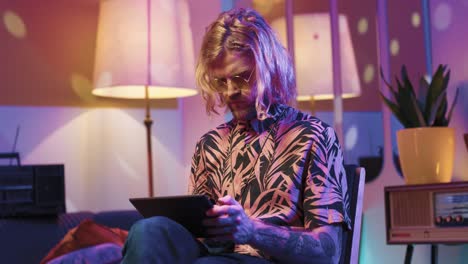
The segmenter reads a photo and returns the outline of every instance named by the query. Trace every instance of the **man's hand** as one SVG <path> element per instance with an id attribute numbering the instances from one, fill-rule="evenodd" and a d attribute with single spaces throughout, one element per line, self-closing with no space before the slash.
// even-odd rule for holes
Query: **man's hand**
<path id="1" fill-rule="evenodd" d="M 247 244 L 253 238 L 254 232 L 254 221 L 248 217 L 241 205 L 230 196 L 228 195 L 218 199 L 218 203 L 206 212 L 207 218 L 202 222 L 207 229 L 207 234 L 215 240 L 226 241 L 232 241 L 237 244 Z"/>
<path id="2" fill-rule="evenodd" d="M 312 259 L 316 263 L 338 263 L 340 258 L 341 252 L 342 226 L 339 224 L 334 224 L 317 227 L 311 230 L 298 227 L 292 227 L 276 226 L 264 223 L 262 221 L 249 218 L 240 204 L 230 196 L 226 196 L 218 199 L 218 204 L 206 212 L 207 217 L 203 222 L 207 233 L 211 239 L 222 241 L 231 241 L 237 244 L 248 244 L 270 256 L 274 257 L 282 263 L 310 263 Z"/>

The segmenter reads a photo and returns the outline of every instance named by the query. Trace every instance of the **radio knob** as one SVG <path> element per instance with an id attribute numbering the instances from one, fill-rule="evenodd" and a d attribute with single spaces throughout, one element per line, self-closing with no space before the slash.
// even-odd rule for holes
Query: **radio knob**
<path id="1" fill-rule="evenodd" d="M 463 222 L 463 216 L 461 215 L 457 215 L 455 218 L 455 222 L 459 223 Z"/>
<path id="2" fill-rule="evenodd" d="M 443 220 L 441 216 L 437 216 L 435 220 L 437 224 L 441 224 Z"/>
<path id="3" fill-rule="evenodd" d="M 452 217 L 451 216 L 447 216 L 446 215 L 445 220 L 446 223 L 450 223 L 452 221 Z"/>

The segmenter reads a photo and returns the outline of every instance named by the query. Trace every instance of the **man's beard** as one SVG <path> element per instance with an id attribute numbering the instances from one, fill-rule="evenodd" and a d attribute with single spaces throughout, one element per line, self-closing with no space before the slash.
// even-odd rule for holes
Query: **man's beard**
<path id="1" fill-rule="evenodd" d="M 252 107 L 244 107 L 246 108 L 238 107 L 234 108 L 230 106 L 228 106 L 234 118 L 238 120 L 251 120 L 255 118 L 256 118 L 256 112 L 255 107 L 251 106 Z"/>

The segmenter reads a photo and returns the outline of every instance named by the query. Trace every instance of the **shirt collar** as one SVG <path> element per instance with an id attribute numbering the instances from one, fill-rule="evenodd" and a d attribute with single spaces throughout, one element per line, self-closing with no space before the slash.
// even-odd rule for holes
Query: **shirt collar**
<path id="1" fill-rule="evenodd" d="M 269 114 L 267 118 L 263 120 L 260 120 L 256 118 L 253 119 L 248 121 L 238 121 L 236 122 L 238 126 L 242 128 L 243 127 L 246 129 L 253 129 L 255 132 L 260 133 L 270 128 L 270 126 L 276 122 L 282 115 L 285 110 L 287 106 L 283 105 L 276 104 L 271 106 L 268 112 Z"/>

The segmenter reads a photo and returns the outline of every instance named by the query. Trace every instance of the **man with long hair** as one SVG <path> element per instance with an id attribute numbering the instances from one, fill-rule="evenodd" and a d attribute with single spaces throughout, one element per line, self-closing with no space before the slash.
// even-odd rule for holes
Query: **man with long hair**
<path id="1" fill-rule="evenodd" d="M 171 220 L 163 217 L 155 217 L 141 220 L 132 227 L 124 249 L 124 263 L 338 263 L 340 259 L 343 229 L 350 229 L 349 203 L 342 151 L 333 129 L 315 117 L 303 113 L 290 106 L 296 96 L 294 71 L 288 53 L 279 41 L 271 28 L 257 12 L 249 9 L 234 9 L 223 13 L 208 27 L 204 37 L 196 70 L 196 79 L 209 114 L 217 114 L 219 108 L 226 107 L 232 113 L 233 119 L 204 134 L 197 143 L 192 163 L 188 193 L 206 195 L 217 202 L 212 209 L 208 210 L 204 222 L 207 238 L 195 238 L 183 227 Z"/>

